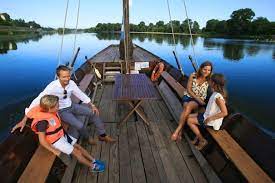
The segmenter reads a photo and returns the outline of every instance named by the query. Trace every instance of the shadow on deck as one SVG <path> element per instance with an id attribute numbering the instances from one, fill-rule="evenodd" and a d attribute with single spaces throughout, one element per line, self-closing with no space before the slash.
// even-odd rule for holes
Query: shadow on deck
<path id="1" fill-rule="evenodd" d="M 95 103 L 99 107 L 101 117 L 105 122 L 107 133 L 116 138 L 117 142 L 113 144 L 108 144 L 98 141 L 96 146 L 91 146 L 84 142 L 82 145 L 94 156 L 106 162 L 106 172 L 95 174 L 90 172 L 86 167 L 78 163 L 75 169 L 73 180 L 72 182 L 94 182 L 103 183 L 112 182 L 116 183 L 120 182 L 124 183 L 139 182 L 143 183 L 146 182 L 152 183 L 167 182 L 175 183 L 180 182 L 207 182 L 207 181 L 198 163 L 192 153 L 185 139 L 178 143 L 170 141 L 170 136 L 176 125 L 165 104 L 163 101 L 145 101 L 142 106 L 144 110 L 151 122 L 151 127 L 154 134 L 149 134 L 148 130 L 140 118 L 132 115 L 126 124 L 123 124 L 118 135 L 116 127 L 116 123 L 123 118 L 126 113 L 130 110 L 126 104 L 117 102 L 112 100 L 113 85 L 103 85 L 97 92 Z M 91 134 L 96 138 L 97 136 L 93 125 L 89 126 Z"/>

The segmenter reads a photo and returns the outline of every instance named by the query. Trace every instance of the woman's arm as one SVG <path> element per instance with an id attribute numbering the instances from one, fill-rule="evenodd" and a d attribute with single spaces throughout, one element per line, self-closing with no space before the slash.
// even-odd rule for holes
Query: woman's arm
<path id="1" fill-rule="evenodd" d="M 205 103 L 200 97 L 196 96 L 194 92 L 192 90 L 192 86 L 193 78 L 195 77 L 195 73 L 192 73 L 189 77 L 189 79 L 187 85 L 187 91 L 190 96 L 198 101 L 200 104 L 205 105 Z"/>
<path id="2" fill-rule="evenodd" d="M 219 107 L 221 111 L 221 112 L 218 113 L 209 117 L 207 119 L 206 118 L 204 122 L 207 124 L 209 122 L 217 119 L 222 118 L 228 115 L 228 113 L 226 105 L 224 100 L 220 98 L 216 98 L 215 103 L 216 101 L 216 103 Z"/>
<path id="3" fill-rule="evenodd" d="M 61 154 L 61 150 L 60 152 L 59 150 L 55 148 L 50 144 L 46 141 L 45 132 L 38 132 L 38 135 L 40 144 L 48 150 L 52 152 L 56 155 L 58 156 Z"/>

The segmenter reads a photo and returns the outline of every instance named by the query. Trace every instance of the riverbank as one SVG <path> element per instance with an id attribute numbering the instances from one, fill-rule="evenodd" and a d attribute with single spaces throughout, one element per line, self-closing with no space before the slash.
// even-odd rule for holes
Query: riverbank
<path id="1" fill-rule="evenodd" d="M 275 43 L 275 35 L 262 35 L 258 36 L 252 35 L 246 35 L 236 36 L 219 34 L 209 33 L 195 33 L 197 34 L 192 34 L 192 36 L 198 36 L 206 38 L 215 38 L 234 39 L 239 39 L 243 40 L 247 39 L 252 40 L 257 42 L 274 43 Z M 172 35 L 172 33 L 164 32 L 140 32 L 132 31 L 129 33 L 134 34 L 149 34 L 154 35 L 152 34 L 159 35 Z M 89 33 L 108 34 L 119 34 L 122 32 L 118 31 L 106 31 L 96 32 L 84 31 Z M 174 35 L 183 36 L 188 36 L 191 34 L 187 33 L 174 33 Z"/>
<path id="2" fill-rule="evenodd" d="M 2 37 L 7 36 L 7 37 L 11 36 L 26 35 L 31 35 L 38 34 L 42 35 L 47 34 L 52 34 L 57 32 L 56 30 L 49 28 L 41 28 L 37 29 L 28 27 L 23 27 L 5 26 L 0 26 L 0 36 Z"/>

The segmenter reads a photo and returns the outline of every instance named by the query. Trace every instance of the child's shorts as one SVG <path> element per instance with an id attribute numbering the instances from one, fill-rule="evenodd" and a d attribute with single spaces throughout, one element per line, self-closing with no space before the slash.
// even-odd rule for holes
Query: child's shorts
<path id="1" fill-rule="evenodd" d="M 77 141 L 77 139 L 69 135 L 65 134 L 64 136 L 59 139 L 59 140 L 52 144 L 55 148 L 66 154 L 70 155 L 72 152 L 74 148 L 74 146 L 73 146 Z"/>
<path id="2" fill-rule="evenodd" d="M 198 113 L 197 119 L 199 124 L 200 124 L 201 127 L 206 128 L 206 126 L 204 122 L 204 119 L 205 121 L 203 114 L 205 113 Z"/>

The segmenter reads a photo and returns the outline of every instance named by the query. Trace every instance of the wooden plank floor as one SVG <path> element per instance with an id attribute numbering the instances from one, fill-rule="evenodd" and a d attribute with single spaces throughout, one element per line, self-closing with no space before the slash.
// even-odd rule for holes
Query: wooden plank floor
<path id="1" fill-rule="evenodd" d="M 116 138 L 117 142 L 113 144 L 109 144 L 97 141 L 97 145 L 91 146 L 84 142 L 82 145 L 94 156 L 106 162 L 106 172 L 95 174 L 90 172 L 86 167 L 78 163 L 75 169 L 73 180 L 76 183 L 80 182 L 103 183 L 142 183 L 146 182 L 151 183 L 164 183 L 168 182 L 175 183 L 181 183 L 197 182 L 202 183 L 207 181 L 203 173 L 191 151 L 187 143 L 184 138 L 180 143 L 171 142 L 169 138 L 176 125 L 165 104 L 163 101 L 145 101 L 142 106 L 151 123 L 152 134 L 150 134 L 147 128 L 139 117 L 132 116 L 128 122 L 121 127 L 119 134 L 116 128 L 116 123 L 123 118 L 130 109 L 126 104 L 119 104 L 112 100 L 112 96 L 113 84 L 108 85 L 103 85 L 98 91 L 95 100 L 96 105 L 99 106 L 101 116 L 105 123 L 107 133 Z M 89 126 L 91 133 L 96 139 L 97 135 L 93 125 Z"/>

